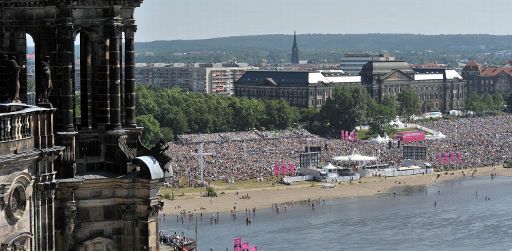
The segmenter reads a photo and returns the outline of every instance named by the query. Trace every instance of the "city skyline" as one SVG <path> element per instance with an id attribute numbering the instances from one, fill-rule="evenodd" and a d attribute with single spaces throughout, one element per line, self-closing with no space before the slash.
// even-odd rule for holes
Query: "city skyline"
<path id="1" fill-rule="evenodd" d="M 473 2 L 469 5 L 467 1 L 459 0 L 446 1 L 438 0 L 427 1 L 411 0 L 394 0 L 384 1 L 368 0 L 362 1 L 334 0 L 319 0 L 313 4 L 306 0 L 285 0 L 273 1 L 269 0 L 253 1 L 219 0 L 215 1 L 185 0 L 170 1 L 164 0 L 152 0 L 151 4 L 146 3 L 136 12 L 139 28 L 136 38 L 138 42 L 161 40 L 184 40 L 246 35 L 277 34 L 293 34 L 294 29 L 299 34 L 319 33 L 326 34 L 398 33 L 427 34 L 484 34 L 503 35 L 512 34 L 505 24 L 507 20 L 506 10 L 512 7 L 512 2 L 504 0 L 495 0 L 492 5 L 485 2 Z"/>

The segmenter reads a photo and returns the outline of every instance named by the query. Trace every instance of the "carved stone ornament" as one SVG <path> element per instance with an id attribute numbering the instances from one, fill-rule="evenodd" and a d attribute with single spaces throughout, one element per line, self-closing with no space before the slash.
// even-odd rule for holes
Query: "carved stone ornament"
<path id="1" fill-rule="evenodd" d="M 7 205 L 5 209 L 7 219 L 14 224 L 20 220 L 23 216 L 26 208 L 27 202 L 27 194 L 24 186 L 20 184 L 15 184 L 10 191 L 8 198 Z"/>
<path id="2" fill-rule="evenodd" d="M 53 199 L 55 195 L 55 191 L 57 187 L 57 183 L 55 182 L 49 182 L 44 184 L 44 194 L 46 197 L 46 199 Z"/>
<path id="3" fill-rule="evenodd" d="M 149 150 L 149 154 L 157 159 L 161 168 L 162 168 L 164 172 L 170 172 L 169 165 L 166 165 L 171 162 L 172 158 L 168 152 L 166 151 L 170 148 L 162 138 L 156 145 Z"/>
<path id="4" fill-rule="evenodd" d="M 136 210 L 136 205 L 130 204 L 122 204 L 118 206 L 118 209 L 123 219 L 128 220 L 126 219 L 131 219 L 135 216 Z"/>
<path id="5" fill-rule="evenodd" d="M 148 218 L 156 218 L 158 217 L 158 213 L 163 209 L 164 202 L 163 201 L 159 201 L 157 204 L 149 206 L 148 209 Z"/>
<path id="6" fill-rule="evenodd" d="M 72 204 L 74 205 L 69 205 L 64 208 L 64 212 L 65 220 L 67 225 L 71 225 L 75 223 L 76 221 L 77 209 L 76 205 Z"/>

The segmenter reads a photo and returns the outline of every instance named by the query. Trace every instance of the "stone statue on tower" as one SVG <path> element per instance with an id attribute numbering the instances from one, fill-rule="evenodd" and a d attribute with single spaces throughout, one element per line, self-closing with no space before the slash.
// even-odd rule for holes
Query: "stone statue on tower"
<path id="1" fill-rule="evenodd" d="M 49 56 L 45 56 L 41 63 L 41 68 L 40 89 L 41 93 L 39 97 L 39 102 L 42 103 L 49 103 L 49 97 L 53 86 L 51 78 L 50 58 Z"/>
<path id="2" fill-rule="evenodd" d="M 7 70 L 9 74 L 8 80 L 9 96 L 10 101 L 18 103 L 21 102 L 19 95 L 20 87 L 20 82 L 19 78 L 20 70 L 25 68 L 25 65 L 19 65 L 15 56 L 12 56 L 10 60 L 8 61 L 7 66 Z"/>

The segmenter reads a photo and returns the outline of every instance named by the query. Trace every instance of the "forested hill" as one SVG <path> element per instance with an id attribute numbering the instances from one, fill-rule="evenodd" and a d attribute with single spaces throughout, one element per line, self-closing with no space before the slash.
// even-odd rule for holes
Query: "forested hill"
<path id="1" fill-rule="evenodd" d="M 405 34 L 305 34 L 297 36 L 300 50 L 327 50 L 366 51 L 416 51 L 429 50 L 451 52 L 457 52 L 487 50 L 492 51 L 512 49 L 512 35 L 427 35 Z M 159 52 L 216 51 L 234 51 L 248 49 L 287 51 L 291 48 L 293 37 L 292 35 L 257 35 L 253 36 L 242 36 L 218 38 L 198 40 L 180 40 L 166 41 L 140 42 L 135 45 L 138 52 Z"/>

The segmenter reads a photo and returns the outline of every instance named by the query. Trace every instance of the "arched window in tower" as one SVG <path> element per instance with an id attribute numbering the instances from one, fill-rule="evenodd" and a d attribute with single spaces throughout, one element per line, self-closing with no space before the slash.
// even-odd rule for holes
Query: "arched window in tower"
<path id="1" fill-rule="evenodd" d="M 26 90 L 27 104 L 31 105 L 35 105 L 36 103 L 36 63 L 35 65 L 36 59 L 36 54 L 35 50 L 34 41 L 31 35 L 27 33 L 26 36 L 26 68 L 24 69 L 26 73 Z"/>
<path id="2" fill-rule="evenodd" d="M 74 97 L 74 122 L 77 128 L 81 128 L 81 59 L 80 61 L 81 55 L 81 35 L 82 34 L 78 33 L 75 38 L 74 45 L 74 61 L 73 68 L 74 72 L 73 77 L 74 87 L 73 85 L 74 91 L 73 89 Z"/>

